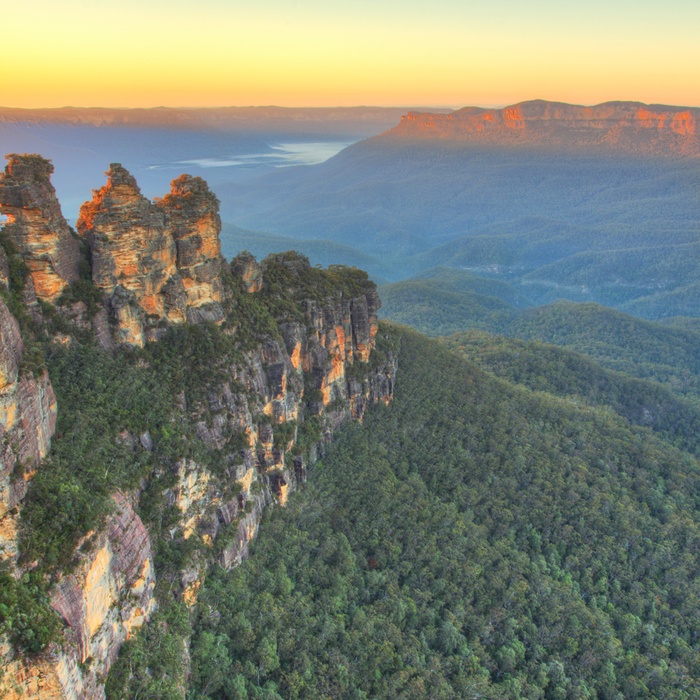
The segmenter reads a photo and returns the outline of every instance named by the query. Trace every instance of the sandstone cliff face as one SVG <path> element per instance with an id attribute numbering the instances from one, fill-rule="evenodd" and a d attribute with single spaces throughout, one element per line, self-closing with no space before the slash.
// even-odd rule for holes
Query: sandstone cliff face
<path id="1" fill-rule="evenodd" d="M 265 271 L 282 266 L 288 274 L 288 298 L 297 300 L 300 317 L 294 321 L 277 321 L 282 338 L 268 338 L 227 369 L 229 379 L 206 388 L 206 414 L 197 423 L 197 434 L 210 449 L 218 454 L 228 479 L 236 481 L 240 492 L 228 495 L 220 477 L 196 462 L 185 460 L 178 464 L 178 482 L 169 492 L 168 500 L 182 512 L 181 523 L 185 537 L 200 536 L 208 547 L 223 536 L 217 557 L 223 567 L 235 566 L 247 556 L 249 543 L 255 537 L 264 508 L 275 501 L 283 505 L 291 492 L 305 480 L 308 463 L 314 461 L 339 425 L 351 418 L 361 420 L 367 408 L 375 402 L 392 400 L 396 367 L 393 355 L 371 364 L 370 357 L 375 345 L 379 300 L 374 284 L 365 280 L 350 295 L 336 290 L 309 300 L 298 282 L 313 272 L 308 260 L 293 253 L 269 257 L 256 272 L 256 279 L 264 279 Z M 243 262 L 237 258 L 230 263 L 236 281 L 246 291 L 251 289 L 248 273 L 257 263 L 246 254 Z M 310 421 L 318 420 L 318 433 L 308 451 L 298 450 L 299 435 Z M 183 583 L 192 599 L 205 568 L 201 562 L 184 574 Z M 256 291 L 246 292 L 265 298 L 265 283 Z"/>
<path id="2" fill-rule="evenodd" d="M 42 700 L 84 700 L 104 697 L 103 681 L 123 642 L 148 619 L 155 607 L 153 591 L 155 585 L 149 536 L 147 530 L 123 493 L 115 493 L 114 498 L 115 513 L 109 518 L 105 531 L 94 537 L 88 554 L 84 556 L 76 571 L 62 578 L 54 588 L 51 603 L 65 623 L 65 645 L 37 659 L 25 659 L 16 655 L 8 648 L 0 649 L 0 658 L 4 657 L 5 673 L 0 680 L 0 692 L 3 698 Z"/>
<path id="3" fill-rule="evenodd" d="M 245 251 L 237 256 L 231 263 L 231 268 L 234 274 L 240 277 L 242 281 L 244 291 L 251 293 L 259 292 L 262 288 L 263 280 L 261 267 L 254 257 L 249 252 Z"/>
<path id="4" fill-rule="evenodd" d="M 78 278 L 79 242 L 72 233 L 63 215 L 50 178 L 54 166 L 47 160 L 37 155 L 21 155 L 11 154 L 4 173 L 0 175 L 0 212 L 8 217 L 8 223 L 3 227 L 22 255 L 31 273 L 37 297 L 44 301 L 55 301 L 67 285 Z"/>
<path id="5" fill-rule="evenodd" d="M 221 250 L 219 236 L 221 229 L 218 200 L 201 178 L 183 175 L 173 181 L 171 192 L 155 203 L 164 212 L 169 229 L 176 243 L 177 255 L 177 267 L 185 290 L 188 320 L 193 323 L 202 320 L 222 320 L 223 313 L 219 304 L 223 298 L 223 289 L 221 279 Z"/>
<path id="6" fill-rule="evenodd" d="M 156 339 L 166 324 L 207 320 L 222 321 L 223 314 L 220 304 L 222 297 L 220 274 L 221 265 L 219 235 L 221 224 L 218 214 L 218 201 L 201 178 L 181 177 L 174 181 L 171 193 L 155 204 L 143 196 L 134 178 L 120 164 L 111 164 L 107 184 L 95 193 L 93 199 L 82 206 L 77 224 L 78 231 L 88 243 L 92 260 L 92 278 L 95 285 L 104 291 L 116 330 L 116 342 L 142 347 L 146 341 Z"/>
<path id="7" fill-rule="evenodd" d="M 118 329 L 118 341 L 142 347 L 146 338 L 148 318 L 158 321 L 165 318 L 175 322 L 183 322 L 185 315 L 182 282 L 177 274 L 175 241 L 167 231 L 164 214 L 142 195 L 134 178 L 118 164 L 111 164 L 107 184 L 95 193 L 93 199 L 82 206 L 77 224 L 78 231 L 88 242 L 92 259 L 92 278 L 95 285 L 105 292 Z"/>
<path id="8" fill-rule="evenodd" d="M 136 514 L 124 494 L 116 493 L 114 497 L 115 511 L 108 521 L 106 530 L 97 536 L 90 550 L 76 572 L 65 577 L 56 585 L 51 603 L 67 624 L 66 637 L 69 643 L 65 651 L 58 656 L 56 670 L 63 689 L 62 697 L 73 699 L 104 697 L 104 691 L 98 682 L 104 678 L 122 643 L 149 618 L 155 607 L 153 592 L 155 584 L 149 535 L 142 521 Z M 90 660 L 88 673 L 79 666 Z"/>
<path id="9" fill-rule="evenodd" d="M 589 107 L 535 100 L 514 105 L 501 109 L 464 108 L 448 114 L 410 113 L 402 118 L 401 123 L 384 135 L 389 138 L 436 139 L 477 144 L 531 146 L 564 149 L 604 149 L 629 153 L 696 157 L 700 156 L 700 133 L 698 129 L 700 109 L 626 102 L 611 102 Z"/>
<path id="10" fill-rule="evenodd" d="M 133 177 L 119 165 L 111 165 L 108 183 L 82 209 L 78 227 L 90 250 L 93 282 L 104 294 L 105 304 L 90 317 L 83 301 L 62 306 L 59 313 L 70 332 L 53 340 L 70 343 L 92 327 L 102 348 L 112 352 L 113 341 L 139 347 L 163 337 L 170 325 L 206 321 L 222 322 L 219 328 L 204 327 L 201 333 L 216 332 L 227 350 L 208 359 L 216 368 L 192 396 L 174 396 L 173 424 L 190 426 L 201 447 L 154 461 L 151 472 L 134 491 L 113 493 L 114 507 L 102 531 L 87 533 L 75 554 L 79 564 L 71 573 L 60 575 L 51 592 L 51 604 L 63 620 L 65 643 L 34 659 L 23 659 L 5 645 L 0 650 L 7 671 L 0 683 L 0 695 L 14 698 L 103 700 L 104 680 L 124 641 L 155 611 L 154 535 L 194 547 L 168 583 L 172 594 L 191 606 L 212 563 L 233 567 L 246 558 L 266 506 L 284 505 L 340 424 L 350 418 L 361 420 L 369 404 L 391 400 L 396 366 L 392 354 L 375 353 L 379 297 L 364 273 L 343 268 L 323 271 L 311 267 L 307 259 L 294 253 L 272 256 L 260 264 L 244 253 L 227 268 L 220 255 L 218 202 L 201 179 L 183 176 L 174 181 L 171 193 L 154 204 L 142 196 Z M 20 462 L 32 473 L 48 450 L 56 419 L 56 402 L 46 372 L 38 378 L 20 373 L 22 346 L 18 325 L 0 299 L 0 432 L 2 455 L 0 518 L 7 540 L 5 556 L 16 558 L 16 507 L 26 491 L 25 478 L 13 478 L 14 466 Z M 149 488 L 175 514 L 165 531 L 147 528 L 138 515 L 141 500 Z M 123 430 L 116 438 L 137 451 L 154 452 L 154 440 L 148 432 L 135 436 Z M 236 345 L 238 334 L 248 339 Z"/>
<path id="11" fill-rule="evenodd" d="M 16 557 L 16 507 L 25 496 L 28 481 L 48 451 L 56 420 L 56 401 L 47 373 L 43 370 L 38 377 L 20 371 L 23 348 L 18 323 L 10 313 L 4 301 L 0 297 L 0 559 Z"/>

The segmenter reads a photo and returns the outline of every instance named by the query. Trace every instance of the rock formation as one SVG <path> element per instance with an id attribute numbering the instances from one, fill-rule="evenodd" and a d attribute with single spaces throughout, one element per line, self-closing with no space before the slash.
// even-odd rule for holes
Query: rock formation
<path id="1" fill-rule="evenodd" d="M 4 674 L 0 679 L 0 695 L 13 700 L 79 700 L 104 697 L 104 689 L 101 683 L 124 641 L 149 618 L 155 607 L 153 592 L 155 583 L 148 531 L 124 494 L 114 493 L 114 513 L 110 516 L 105 530 L 98 535 L 74 572 L 61 578 L 54 588 L 51 604 L 65 623 L 65 644 L 40 658 L 26 659 L 9 649 L 0 647 L 0 656 L 4 662 Z"/>
<path id="2" fill-rule="evenodd" d="M 111 164 L 107 184 L 94 193 L 93 199 L 82 206 L 77 224 L 78 231 L 88 243 L 92 260 L 92 278 L 95 285 L 104 292 L 117 330 L 117 342 L 143 347 L 144 341 L 156 339 L 164 324 L 207 320 L 222 321 L 223 314 L 220 304 L 222 299 L 220 246 L 218 237 L 221 225 L 218 213 L 218 201 L 202 179 L 184 175 L 174 181 L 171 193 L 155 204 L 143 196 L 134 178 L 119 164 Z"/>
<path id="3" fill-rule="evenodd" d="M 369 404 L 391 400 L 396 367 L 393 353 L 375 353 L 379 300 L 375 286 L 360 270 L 338 267 L 320 271 L 295 252 L 275 255 L 260 263 L 244 252 L 228 266 L 220 256 L 218 202 L 202 179 L 182 176 L 173 182 L 171 193 L 153 203 L 142 196 L 133 177 L 121 165 L 111 165 L 107 183 L 82 208 L 78 227 L 89 251 L 92 280 L 104 301 L 72 301 L 56 306 L 52 313 L 61 319 L 61 332 L 45 329 L 56 344 L 78 343 L 91 329 L 104 351 L 113 352 L 113 341 L 139 347 L 162 338 L 171 324 L 222 322 L 220 328 L 207 326 L 196 332 L 213 333 L 222 346 L 221 355 L 208 358 L 217 371 L 206 374 L 194 397 L 173 396 L 173 425 L 187 425 L 198 451 L 187 444 L 179 455 L 158 456 L 150 433 L 115 432 L 116 442 L 137 456 L 153 452 L 152 472 L 136 487 L 112 492 L 113 505 L 102 528 L 86 533 L 72 555 L 77 565 L 69 572 L 55 572 L 49 602 L 62 620 L 64 644 L 52 646 L 34 659 L 24 658 L 0 636 L 0 657 L 6 672 L 0 680 L 0 695 L 11 698 L 93 700 L 104 699 L 104 680 L 124 641 L 149 618 L 157 606 L 152 552 L 157 550 L 156 536 L 194 544 L 183 565 L 169 578 L 171 593 L 191 606 L 212 563 L 233 567 L 248 555 L 248 548 L 259 527 L 264 508 L 274 503 L 284 505 L 340 424 L 350 418 L 361 420 Z M 17 511 L 31 475 L 48 451 L 56 420 L 56 401 L 46 371 L 22 371 L 23 345 L 18 322 L 0 298 L 0 556 L 9 559 L 17 576 Z M 151 488 L 170 510 L 169 530 L 151 532 L 138 515 L 143 494 Z M 7 256 L 0 252 L 0 281 L 10 282 Z M 33 301 L 30 277 L 23 293 L 24 303 Z M 28 265 L 32 254 L 19 250 Z M 47 321 L 39 314 L 34 322 L 39 326 Z M 27 202 L 38 195 L 25 191 Z"/>
<path id="4" fill-rule="evenodd" d="M 177 255 L 176 265 L 184 286 L 186 297 L 187 317 L 190 322 L 205 320 L 219 321 L 224 317 L 220 306 L 223 296 L 221 277 L 221 249 L 219 237 L 221 225 L 219 214 L 219 202 L 202 178 L 182 175 L 172 182 L 171 192 L 155 203 L 165 214 L 169 229 L 176 243 Z"/>
<path id="5" fill-rule="evenodd" d="M 177 274 L 175 242 L 167 230 L 164 214 L 142 195 L 134 178 L 120 164 L 111 164 L 107 184 L 95 192 L 93 199 L 82 206 L 77 224 L 78 233 L 86 239 L 91 252 L 92 276 L 94 285 L 104 291 L 118 328 L 118 341 L 131 345 L 143 346 L 150 321 L 157 322 L 165 318 L 174 322 L 182 322 L 185 318 L 184 291 L 181 280 Z"/>
<path id="6" fill-rule="evenodd" d="M 378 327 L 377 317 L 380 301 L 375 286 L 364 277 L 350 293 L 308 297 L 303 288 L 314 272 L 305 257 L 292 254 L 271 255 L 265 260 L 263 269 L 285 272 L 288 293 L 299 299 L 304 312 L 303 319 L 295 320 L 279 318 L 280 326 L 293 367 L 310 375 L 321 394 L 321 402 L 325 408 L 334 402 L 348 406 L 355 417 L 361 417 L 368 395 L 348 377 L 349 368 L 357 364 L 368 362 Z"/>
<path id="7" fill-rule="evenodd" d="M 32 277 L 36 296 L 42 301 L 55 301 L 69 283 L 77 279 L 80 254 L 78 241 L 71 231 L 63 215 L 53 186 L 49 180 L 54 167 L 48 160 L 36 155 L 22 155 L 10 154 L 4 174 L 0 174 L 0 212 L 7 216 L 8 220 L 3 229 L 13 242 L 23 257 Z"/>
<path id="8" fill-rule="evenodd" d="M 56 400 L 46 370 L 41 370 L 37 376 L 22 369 L 23 344 L 16 319 L 11 315 L 4 301 L 0 297 L 0 560 L 7 558 L 14 559 L 17 553 L 16 533 L 17 517 L 16 508 L 24 497 L 27 489 L 27 482 L 48 452 L 56 421 Z"/>
<path id="9" fill-rule="evenodd" d="M 637 154 L 700 157 L 700 109 L 628 102 L 610 102 L 590 107 L 534 100 L 499 109 L 467 107 L 448 114 L 410 113 L 403 117 L 399 125 L 385 134 L 383 138 L 434 139 L 475 144 L 541 147 L 561 149 L 601 149 Z"/>
<path id="10" fill-rule="evenodd" d="M 261 267 L 252 254 L 247 251 L 243 251 L 231 263 L 231 268 L 234 274 L 240 277 L 242 281 L 242 289 L 248 293 L 253 293 L 258 292 L 262 289 L 263 279 Z"/>

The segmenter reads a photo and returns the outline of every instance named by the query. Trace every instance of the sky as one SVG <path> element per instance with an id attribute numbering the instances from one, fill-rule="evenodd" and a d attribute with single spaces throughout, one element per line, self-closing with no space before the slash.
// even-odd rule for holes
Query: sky
<path id="1" fill-rule="evenodd" d="M 617 99 L 700 107 L 700 2 L 694 0 L 449 0 L 122 0 L 116 4 L 83 0 L 25 0 L 7 3 L 0 13 L 3 25 L 0 106 L 11 107 L 105 106 L 112 107 L 273 105 L 294 106 L 499 106 L 536 98 L 588 104 Z"/>

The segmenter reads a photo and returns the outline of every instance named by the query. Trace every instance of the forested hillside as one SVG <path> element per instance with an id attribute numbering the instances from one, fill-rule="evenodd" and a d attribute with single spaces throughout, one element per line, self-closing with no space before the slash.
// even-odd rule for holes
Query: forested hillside
<path id="1" fill-rule="evenodd" d="M 605 407 L 595 408 L 514 385 L 410 331 L 396 331 L 400 365 L 394 404 L 370 411 L 362 425 L 348 429 L 311 476 L 306 489 L 266 520 L 250 560 L 235 572 L 211 576 L 201 596 L 192 648 L 194 698 L 692 698 L 700 696 L 698 657 L 698 570 L 700 462 Z"/>

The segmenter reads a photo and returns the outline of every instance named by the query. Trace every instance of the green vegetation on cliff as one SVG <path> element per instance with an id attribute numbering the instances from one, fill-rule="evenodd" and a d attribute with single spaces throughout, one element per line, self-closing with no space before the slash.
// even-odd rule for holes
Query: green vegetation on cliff
<path id="1" fill-rule="evenodd" d="M 431 341 L 402 332 L 395 402 L 369 412 L 363 425 L 349 427 L 314 472 L 306 489 L 266 519 L 250 560 L 234 571 L 211 576 L 201 596 L 192 651 L 192 698 L 627 698 L 691 698 L 700 695 L 697 634 L 700 618 L 698 571 L 700 462 L 607 409 L 583 406 L 497 379 Z"/>

